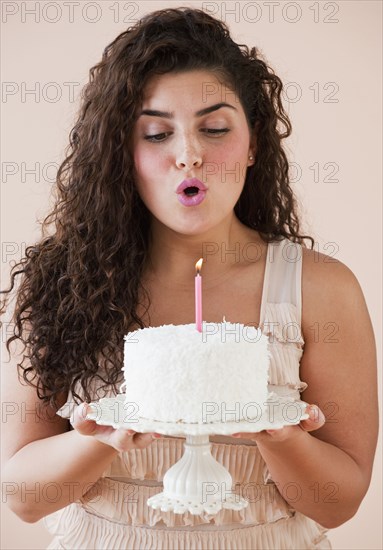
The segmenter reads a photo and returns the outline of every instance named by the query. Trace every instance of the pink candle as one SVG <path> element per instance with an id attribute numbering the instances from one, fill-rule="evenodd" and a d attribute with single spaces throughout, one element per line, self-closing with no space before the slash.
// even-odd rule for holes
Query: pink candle
<path id="1" fill-rule="evenodd" d="M 196 269 L 195 286 L 195 317 L 196 327 L 197 331 L 202 332 L 202 278 L 200 272 L 203 260 L 201 257 L 195 265 Z"/>

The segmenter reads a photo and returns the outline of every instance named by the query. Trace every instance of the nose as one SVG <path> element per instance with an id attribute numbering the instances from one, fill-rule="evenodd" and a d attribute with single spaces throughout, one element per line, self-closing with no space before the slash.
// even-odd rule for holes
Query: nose
<path id="1" fill-rule="evenodd" d="M 189 144 L 184 146 L 181 150 L 176 156 L 176 164 L 178 168 L 183 169 L 190 170 L 191 168 L 200 167 L 202 164 L 202 155 L 198 148 Z"/>

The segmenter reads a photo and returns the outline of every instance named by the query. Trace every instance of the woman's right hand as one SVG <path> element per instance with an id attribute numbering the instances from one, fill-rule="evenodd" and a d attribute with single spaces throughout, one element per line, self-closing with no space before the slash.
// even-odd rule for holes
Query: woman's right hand
<path id="1" fill-rule="evenodd" d="M 95 421 L 86 419 L 87 412 L 90 412 L 90 407 L 84 402 L 76 407 L 70 420 L 71 425 L 82 435 L 88 436 L 92 436 L 99 441 L 112 447 L 121 452 L 133 449 L 144 449 L 154 440 L 163 436 L 154 432 L 146 433 L 141 433 L 130 429 L 118 428 L 116 429 L 110 426 L 106 426 L 98 425 Z"/>

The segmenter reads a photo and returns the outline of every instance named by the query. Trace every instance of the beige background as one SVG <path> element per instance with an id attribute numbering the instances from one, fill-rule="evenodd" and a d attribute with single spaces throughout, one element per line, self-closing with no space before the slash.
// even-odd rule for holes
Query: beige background
<path id="1" fill-rule="evenodd" d="M 37 221 L 47 212 L 56 165 L 62 161 L 82 85 L 87 81 L 89 68 L 99 60 L 106 45 L 119 33 L 147 12 L 157 9 L 190 5 L 212 11 L 227 22 L 237 42 L 258 46 L 286 85 L 285 104 L 293 122 L 293 135 L 288 142 L 290 160 L 294 163 L 295 189 L 301 203 L 306 229 L 319 242 L 318 249 L 339 259 L 351 268 L 362 286 L 374 327 L 380 358 L 381 354 L 381 112 L 381 35 L 382 5 L 380 1 L 294 2 L 281 1 L 275 6 L 273 15 L 267 2 L 182 2 L 168 0 L 147 2 L 72 2 L 72 14 L 64 2 L 2 2 L 2 101 L 3 129 L 2 152 L 2 288 L 7 277 L 9 262 L 18 258 L 27 245 L 40 236 Z M 332 531 L 331 538 L 334 549 L 382 549 L 381 528 L 381 452 L 378 451 L 371 487 L 356 516 L 344 525 Z M 40 524 L 24 524 L 2 504 L 2 549 L 43 549 L 51 538 Z"/>

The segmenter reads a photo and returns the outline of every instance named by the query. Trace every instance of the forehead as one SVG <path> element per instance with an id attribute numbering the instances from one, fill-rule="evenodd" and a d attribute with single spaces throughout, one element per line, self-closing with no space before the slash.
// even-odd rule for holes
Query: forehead
<path id="1" fill-rule="evenodd" d="M 203 70 L 176 72 L 167 73 L 162 75 L 155 75 L 149 79 L 144 89 L 144 99 L 143 106 L 146 107 L 155 101 L 174 101 L 187 97 L 194 102 L 198 103 L 203 107 L 214 101 L 228 102 L 235 105 L 239 104 L 239 98 L 233 90 L 227 83 L 223 82 L 221 77 L 212 72 Z"/>

